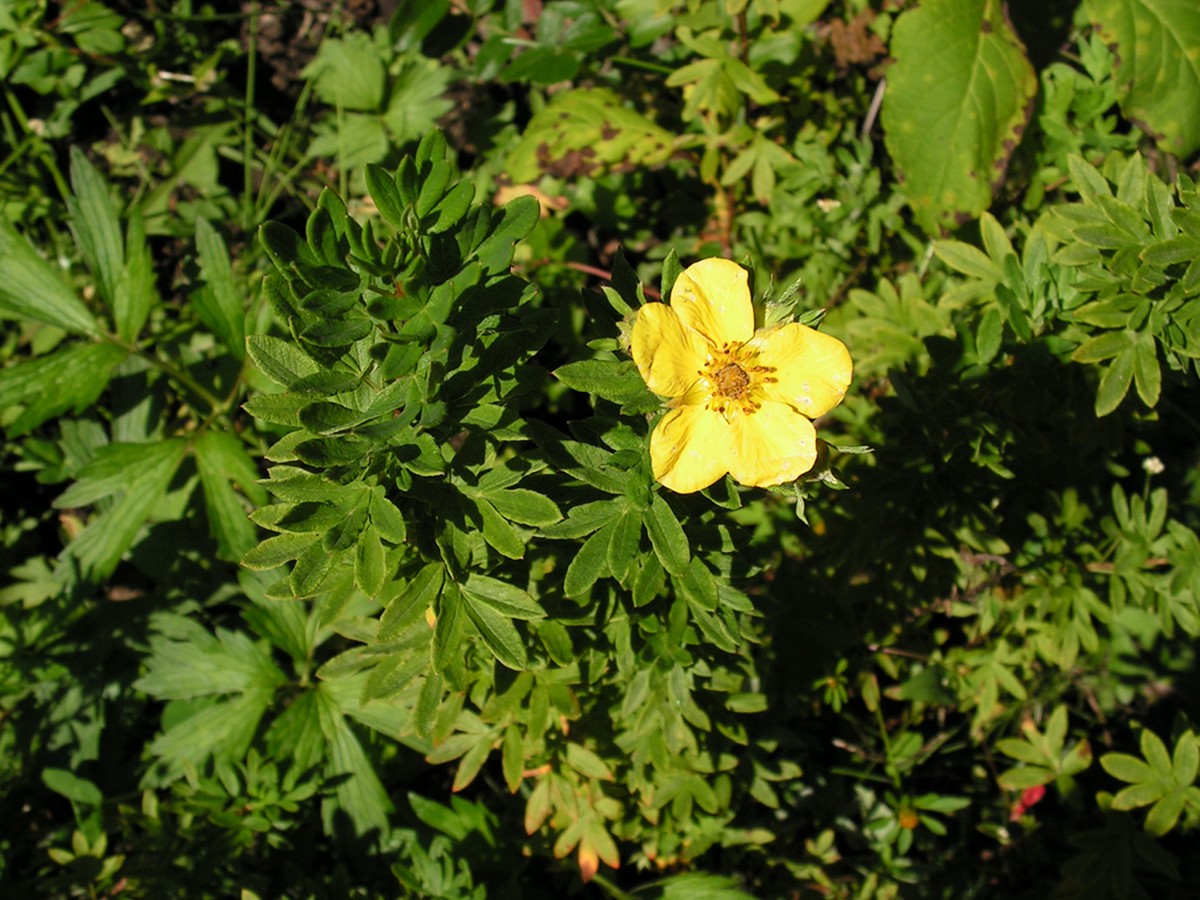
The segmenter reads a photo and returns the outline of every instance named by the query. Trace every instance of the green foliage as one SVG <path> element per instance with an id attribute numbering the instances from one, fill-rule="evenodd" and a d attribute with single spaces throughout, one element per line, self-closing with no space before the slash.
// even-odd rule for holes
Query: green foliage
<path id="1" fill-rule="evenodd" d="M 1115 46 L 1119 61 L 1116 74 L 1122 85 L 1121 107 L 1127 118 L 1145 123 L 1169 151 L 1180 156 L 1190 155 L 1200 148 L 1200 128 L 1196 123 L 1196 114 L 1200 109 L 1200 62 L 1193 51 L 1200 37 L 1200 11 L 1190 5 L 1159 0 L 1085 0 L 1084 9 L 1104 41 Z"/>
<path id="2" fill-rule="evenodd" d="M 1001 4 L 990 0 L 932 0 L 906 12 L 896 22 L 891 45 L 897 62 L 889 73 L 883 121 L 889 149 L 919 222 L 930 233 L 956 221 L 976 216 L 989 206 L 995 184 L 1002 180 L 1009 160 L 1027 123 L 1038 82 L 1021 43 L 1008 22 Z"/>
<path id="3" fill-rule="evenodd" d="M 402 2 L 391 17 L 352 22 L 336 5 L 285 3 L 226 13 L 178 0 L 145 15 L 103 4 L 16 0 L 0 8 L 0 321 L 0 447 L 0 720 L 0 883 L 16 896 L 778 897 L 1183 896 L 1200 877 L 1192 848 L 1200 812 L 1194 692 L 1200 613 L 1199 349 L 1200 205 L 1194 180 L 1197 18 L 1191 3 L 1085 0 L 1076 5 L 802 0 L 568 0 L 551 4 Z M 819 461 L 799 483 L 761 491 L 726 480 L 684 496 L 654 482 L 646 443 L 661 407 L 628 354 L 632 318 L 643 303 L 666 299 L 686 264 L 717 254 L 749 266 L 760 327 L 797 320 L 843 339 L 856 363 L 847 400 L 819 422 Z"/>

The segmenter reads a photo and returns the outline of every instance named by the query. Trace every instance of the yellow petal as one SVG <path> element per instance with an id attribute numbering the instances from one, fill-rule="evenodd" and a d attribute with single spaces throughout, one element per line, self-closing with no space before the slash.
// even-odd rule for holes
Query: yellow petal
<path id="1" fill-rule="evenodd" d="M 754 316 L 746 269 L 727 259 L 710 258 L 691 265 L 679 275 L 671 290 L 670 304 L 686 325 L 704 335 L 719 347 L 727 343 L 745 343 L 754 335 Z"/>
<path id="2" fill-rule="evenodd" d="M 651 391 L 661 396 L 670 397 L 681 397 L 698 379 L 704 366 L 708 351 L 704 340 L 697 334 L 684 326 L 676 312 L 666 305 L 658 302 L 645 304 L 638 312 L 631 335 L 631 353 L 642 377 Z"/>
<path id="3" fill-rule="evenodd" d="M 787 404 L 810 418 L 815 418 L 827 412 L 841 402 L 851 381 L 853 366 L 849 352 L 843 343 L 837 339 L 796 322 L 758 333 L 749 346 L 760 351 L 755 364 L 774 367 L 776 382 L 764 384 L 764 396 L 769 400 Z"/>
<path id="4" fill-rule="evenodd" d="M 717 413 L 710 411 L 702 404 L 680 406 L 666 414 L 654 429 L 650 442 L 650 452 L 654 476 L 663 485 L 679 493 L 691 493 L 705 488 L 724 476 L 728 470 L 732 439 L 731 426 Z"/>
<path id="5" fill-rule="evenodd" d="M 736 416 L 731 423 L 733 434 L 733 452 L 729 469 L 736 480 L 743 485 L 763 487 L 791 482 L 813 468 L 817 455 L 815 429 L 810 420 L 786 405 L 767 401 L 753 414 Z"/>

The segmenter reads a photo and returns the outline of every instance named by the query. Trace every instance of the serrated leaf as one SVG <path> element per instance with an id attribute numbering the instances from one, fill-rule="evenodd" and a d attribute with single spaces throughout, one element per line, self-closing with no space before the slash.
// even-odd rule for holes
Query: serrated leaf
<path id="1" fill-rule="evenodd" d="M 327 775 L 335 784 L 336 804 L 330 804 L 326 812 L 326 828 L 332 829 L 334 810 L 345 812 L 359 835 L 386 833 L 392 804 L 388 794 L 380 781 L 372 763 L 332 695 L 326 691 L 319 691 L 318 716 L 328 753 Z"/>
<path id="2" fill-rule="evenodd" d="M 364 414 L 358 410 L 349 408 L 344 405 L 324 400 L 312 401 L 299 410 L 298 417 L 302 426 L 312 433 L 325 435 L 347 430 L 363 420 Z"/>
<path id="3" fill-rule="evenodd" d="M 976 216 L 990 205 L 994 185 L 1000 182 L 1026 123 L 1037 87 L 1037 78 L 1020 41 L 1007 20 L 1002 4 L 993 0 L 929 0 L 901 14 L 894 23 L 890 51 L 896 62 L 890 67 L 882 117 L 887 147 L 903 176 L 903 186 L 919 223 L 931 234 L 954 223 L 956 215 Z"/>
<path id="4" fill-rule="evenodd" d="M 240 441 L 230 433 L 208 430 L 197 439 L 193 448 L 204 494 L 205 504 L 211 531 L 218 544 L 218 557 L 235 562 L 255 545 L 255 527 L 248 517 L 248 510 L 239 493 L 257 504 L 266 503 L 266 492 L 257 482 L 258 473 Z"/>
<path id="5" fill-rule="evenodd" d="M 218 629 L 213 632 L 191 618 L 169 614 L 156 617 L 145 672 L 135 683 L 135 688 L 161 700 L 183 700 L 201 697 L 245 692 L 257 688 L 269 692 L 286 683 L 286 678 L 276 665 L 265 645 L 255 642 L 247 632 Z"/>
<path id="6" fill-rule="evenodd" d="M 245 308 L 241 294 L 234 282 L 228 251 L 222 238 L 207 220 L 198 217 L 195 226 L 197 248 L 201 272 L 208 290 L 193 293 L 193 303 L 200 317 L 218 339 L 239 360 L 245 355 Z"/>
<path id="7" fill-rule="evenodd" d="M 100 173 L 93 167 L 79 147 L 73 145 L 70 149 L 70 176 L 74 194 L 67 202 L 72 228 L 85 261 L 96 278 L 97 289 L 101 297 L 110 308 L 115 306 L 124 263 L 122 236 L 117 210 L 107 183 Z"/>
<path id="8" fill-rule="evenodd" d="M 370 318 L 357 315 L 348 315 L 336 320 L 320 320 L 312 322 L 303 329 L 300 334 L 301 339 L 316 346 L 326 348 L 344 348 L 374 332 L 375 325 Z"/>
<path id="9" fill-rule="evenodd" d="M 65 348 L 39 358 L 0 368 L 0 411 L 21 405 L 24 409 L 7 423 L 7 432 L 14 436 L 24 434 L 46 421 L 69 410 L 79 412 L 91 405 L 108 385 L 115 368 L 129 356 L 129 350 L 111 343 L 72 343 Z"/>
<path id="10" fill-rule="evenodd" d="M 300 394 L 288 393 L 279 394 L 259 394 L 251 398 L 243 404 L 243 409 L 250 415 L 269 423 L 300 428 L 299 410 L 310 402 L 311 398 Z"/>
<path id="11" fill-rule="evenodd" d="M 25 239 L 6 221 L 0 221 L 0 314 L 49 324 L 73 333 L 96 334 L 101 330 L 97 320 L 62 279 Z"/>
<path id="12" fill-rule="evenodd" d="M 125 552 L 130 549 L 155 504 L 162 498 L 182 461 L 187 444 L 178 438 L 159 442 L 160 451 L 146 461 L 122 495 L 111 507 L 91 521 L 65 549 L 63 564 L 69 565 L 74 562 L 87 579 L 102 580 L 112 574 Z"/>

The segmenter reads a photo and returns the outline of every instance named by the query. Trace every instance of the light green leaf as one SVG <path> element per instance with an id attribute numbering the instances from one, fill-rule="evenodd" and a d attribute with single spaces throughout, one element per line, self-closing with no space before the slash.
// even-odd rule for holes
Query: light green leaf
<path id="1" fill-rule="evenodd" d="M 401 585 L 399 592 L 388 602 L 378 628 L 378 640 L 387 641 L 395 638 L 433 607 L 442 590 L 445 579 L 445 568 L 441 564 L 429 563 L 406 584 Z"/>
<path id="2" fill-rule="evenodd" d="M 576 170 L 582 166 L 587 174 L 599 174 L 614 165 L 648 167 L 664 163 L 674 150 L 675 140 L 671 133 L 627 106 L 619 95 L 605 88 L 579 88 L 558 93 L 542 110 L 535 114 L 506 160 L 506 170 L 515 184 L 534 181 L 547 170 L 554 171 L 586 150 L 586 161 L 572 163 Z"/>
<path id="3" fill-rule="evenodd" d="M 994 185 L 1001 180 L 1026 123 L 1037 86 L 1037 77 L 998 0 L 927 0 L 901 14 L 894 24 L 890 50 L 896 62 L 888 71 L 888 85 L 882 113 L 887 148 L 902 174 L 904 190 L 922 227 L 932 233 L 954 224 L 957 216 L 976 216 L 990 205 Z"/>
<path id="4" fill-rule="evenodd" d="M 352 727 L 339 708 L 332 693 L 321 689 L 318 694 L 318 712 L 321 729 L 326 741 L 328 752 L 327 776 L 336 780 L 336 803 L 328 803 L 323 806 L 322 812 L 327 832 L 333 833 L 335 816 L 339 813 L 348 815 L 358 834 L 387 834 L 389 826 L 389 814 L 393 808 L 389 795 L 379 779 L 371 760 L 365 752 Z"/>
<path id="5" fill-rule="evenodd" d="M 453 102 L 445 96 L 455 71 L 435 60 L 418 54 L 408 58 L 405 66 L 391 84 L 390 100 L 383 119 L 397 144 L 403 144 L 420 138 L 436 125 L 438 119 L 453 107 Z"/>
<path id="6" fill-rule="evenodd" d="M 949 240 L 942 240 L 933 242 L 934 254 L 945 264 L 956 271 L 981 280 L 996 282 L 1003 279 L 1003 272 L 987 255 L 977 248 L 964 242 Z"/>
<path id="7" fill-rule="evenodd" d="M 384 57 L 368 33 L 361 31 L 351 31 L 339 38 L 330 38 L 322 41 L 318 53 L 303 72 L 305 78 L 313 81 L 318 95 L 325 103 L 348 110 L 378 111 L 382 104 L 385 85 Z"/>
<path id="8" fill-rule="evenodd" d="M 319 539 L 320 535 L 315 533 L 287 533 L 270 537 L 248 552 L 242 560 L 241 565 L 255 571 L 269 570 L 297 558 L 300 554 Z"/>
<path id="9" fill-rule="evenodd" d="M 239 360 L 245 356 L 245 306 L 241 295 L 234 281 L 228 251 L 220 235 L 206 219 L 198 218 L 195 227 L 197 248 L 201 270 L 207 290 L 196 291 L 191 298 L 197 313 L 221 343 Z"/>
<path id="10" fill-rule="evenodd" d="M 528 667 L 528 661 L 523 641 L 512 620 L 497 611 L 490 605 L 481 601 L 469 592 L 464 592 L 463 596 L 467 613 L 472 622 L 497 660 L 509 668 L 520 671 Z"/>
<path id="11" fill-rule="evenodd" d="M 489 492 L 486 497 L 499 513 L 509 520 L 522 524 L 537 527 L 545 527 L 560 521 L 562 516 L 557 505 L 547 497 L 534 491 L 520 488 L 514 488 Z"/>
<path id="12" fill-rule="evenodd" d="M 129 356 L 126 349 L 111 343 L 74 343 L 45 356 L 0 369 L 0 412 L 20 405 L 24 409 L 9 422 L 7 428 L 10 435 L 24 434 L 51 418 L 69 410 L 79 412 L 91 405 L 108 385 L 114 369 Z"/>
<path id="13" fill-rule="evenodd" d="M 1095 405 L 1096 416 L 1108 415 L 1117 408 L 1127 393 L 1133 378 L 1135 355 L 1135 350 L 1131 346 L 1121 352 L 1105 370 L 1098 387 Z"/>
<path id="14" fill-rule="evenodd" d="M 286 683 L 286 678 L 276 665 L 265 645 L 254 642 L 246 631 L 217 630 L 213 633 L 194 619 L 171 614 L 156 616 L 145 674 L 135 682 L 135 688 L 161 700 L 181 700 L 216 695 L 240 693 L 256 688 L 271 690 Z"/>
<path id="15" fill-rule="evenodd" d="M 1139 334 L 1134 347 L 1134 376 L 1137 393 L 1145 405 L 1152 408 L 1157 405 L 1161 388 L 1161 372 L 1157 354 L 1157 346 L 1154 336 L 1147 331 Z"/>
<path id="16" fill-rule="evenodd" d="M 101 330 L 98 322 L 59 275 L 7 221 L 0 221 L 0 315 L 32 320 L 55 326 L 74 333 L 97 334 Z"/>
<path id="17" fill-rule="evenodd" d="M 1188 0 L 1085 0 L 1084 7 L 1104 43 L 1115 46 L 1117 63 L 1116 79 L 1124 90 L 1119 102 L 1125 117 L 1145 125 L 1168 151 L 1182 158 L 1200 149 L 1200 49 L 1200 6 Z"/>
<path id="18" fill-rule="evenodd" d="M 492 504 L 477 496 L 474 501 L 482 520 L 482 534 L 486 542 L 503 555 L 511 559 L 520 559 L 525 555 L 525 540 L 522 534 L 506 519 L 500 515 Z"/>
<path id="19" fill-rule="evenodd" d="M 158 298 L 152 257 L 145 236 L 145 226 L 140 212 L 135 208 L 129 216 L 125 241 L 126 250 L 125 265 L 113 304 L 113 314 L 118 334 L 128 342 L 136 341 L 153 305 Z"/>
<path id="20" fill-rule="evenodd" d="M 72 146 L 70 154 L 70 172 L 74 197 L 68 198 L 67 204 L 71 220 L 71 226 L 87 265 L 96 278 L 98 294 L 111 307 L 115 306 L 124 263 L 122 236 L 117 210 L 107 183 L 101 175 L 91 164 L 78 146 Z"/>
<path id="21" fill-rule="evenodd" d="M 1074 351 L 1071 357 L 1073 361 L 1083 363 L 1097 363 L 1114 357 L 1134 346 L 1135 334 L 1129 331 L 1122 330 L 1103 333 L 1087 340 Z"/>
<path id="22" fill-rule="evenodd" d="M 545 611 L 525 590 L 491 577 L 471 572 L 461 589 L 476 601 L 489 606 L 507 617 L 526 620 L 541 618 L 545 616 Z"/>
<path id="23" fill-rule="evenodd" d="M 613 774 L 607 764 L 593 751 L 575 742 L 571 742 L 566 745 L 566 762 L 574 769 L 584 776 L 600 780 L 613 780 Z"/>
<path id="24" fill-rule="evenodd" d="M 67 547 L 62 561 L 64 565 L 76 564 L 86 579 L 99 580 L 111 575 L 124 553 L 131 547 L 155 504 L 160 500 L 173 478 L 187 448 L 184 440 L 172 439 L 160 443 L 158 451 L 138 470 L 122 496 L 106 511 L 91 521 Z"/>

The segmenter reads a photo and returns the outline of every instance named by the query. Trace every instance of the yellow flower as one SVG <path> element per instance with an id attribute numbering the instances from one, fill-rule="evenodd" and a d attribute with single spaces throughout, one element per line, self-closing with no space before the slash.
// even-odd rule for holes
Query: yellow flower
<path id="1" fill-rule="evenodd" d="M 852 376 L 852 362 L 847 348 L 839 340 L 794 322 L 756 331 L 747 271 L 732 261 L 714 258 L 695 263 L 679 275 L 671 291 L 670 304 L 648 303 L 639 310 L 632 330 L 631 353 L 650 391 L 671 399 L 670 409 L 653 430 L 649 447 L 656 480 L 679 494 L 704 489 L 728 473 L 745 486 L 768 486 L 791 482 L 811 469 L 817 457 L 815 428 L 811 422 L 841 402 Z"/>

